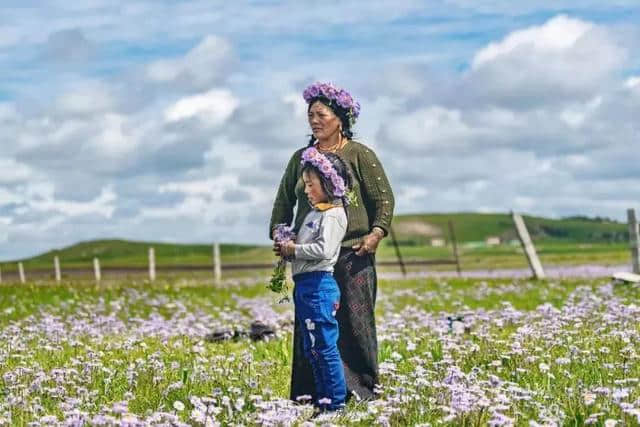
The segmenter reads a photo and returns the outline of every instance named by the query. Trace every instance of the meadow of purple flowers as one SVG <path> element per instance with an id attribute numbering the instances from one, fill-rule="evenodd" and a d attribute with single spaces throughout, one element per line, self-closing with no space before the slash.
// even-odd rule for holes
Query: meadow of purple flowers
<path id="1" fill-rule="evenodd" d="M 365 403 L 354 396 L 343 415 L 310 420 L 311 406 L 287 401 L 293 314 L 291 304 L 278 305 L 263 284 L 218 287 L 187 281 L 168 283 L 117 283 L 101 289 L 79 285 L 30 284 L 0 287 L 0 425 L 122 426 L 309 425 L 322 422 L 337 425 L 607 425 L 631 425 L 640 423 L 639 304 L 638 286 L 612 284 L 603 279 L 568 279 L 540 282 L 526 280 L 425 278 L 405 281 L 381 281 L 377 313 L 381 378 L 377 400 Z M 242 329 L 257 318 L 277 329 L 276 336 L 262 343 L 241 339 L 209 344 L 203 337 L 217 329 Z"/>

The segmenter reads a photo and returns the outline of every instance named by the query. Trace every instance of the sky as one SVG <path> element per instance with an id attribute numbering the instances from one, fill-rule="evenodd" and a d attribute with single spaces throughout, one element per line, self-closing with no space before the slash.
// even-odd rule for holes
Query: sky
<path id="1" fill-rule="evenodd" d="M 303 89 L 315 81 L 329 81 L 350 91 L 363 107 L 355 129 L 356 139 L 377 151 L 396 196 L 396 214 L 438 212 L 517 212 L 558 218 L 575 215 L 602 216 L 624 221 L 627 208 L 640 208 L 640 56 L 640 3 L 636 0 L 566 0 L 538 1 L 520 0 L 340 1 L 86 0 L 80 3 L 58 0 L 3 0 L 0 4 L 0 261 L 25 257 L 90 239 L 119 238 L 145 241 L 267 243 L 268 222 L 278 184 L 291 154 L 309 140 Z"/>

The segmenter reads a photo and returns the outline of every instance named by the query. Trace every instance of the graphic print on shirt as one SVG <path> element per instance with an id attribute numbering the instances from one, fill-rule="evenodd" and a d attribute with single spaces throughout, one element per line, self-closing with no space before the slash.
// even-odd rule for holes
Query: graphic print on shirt
<path id="1" fill-rule="evenodd" d="M 315 219 L 317 220 L 313 220 L 306 223 L 305 226 L 309 228 L 316 234 L 319 229 L 321 220 L 319 219 Z"/>

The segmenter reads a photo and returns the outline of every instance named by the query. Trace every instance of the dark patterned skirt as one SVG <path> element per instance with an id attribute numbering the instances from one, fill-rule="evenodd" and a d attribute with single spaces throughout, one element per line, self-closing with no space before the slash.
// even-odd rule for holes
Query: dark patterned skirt
<path id="1" fill-rule="evenodd" d="M 339 326 L 338 348 L 343 362 L 347 391 L 347 400 L 355 395 L 362 399 L 374 399 L 373 387 L 378 383 L 377 340 L 374 314 L 377 288 L 377 280 L 374 255 L 357 256 L 351 248 L 341 248 L 340 255 L 334 270 L 334 277 L 339 286 L 341 294 L 340 305 L 336 315 Z M 291 399 L 295 401 L 298 396 L 309 395 L 316 401 L 315 385 L 310 364 L 304 356 L 301 329 L 296 322 L 294 328 L 293 361 L 291 381 Z"/>

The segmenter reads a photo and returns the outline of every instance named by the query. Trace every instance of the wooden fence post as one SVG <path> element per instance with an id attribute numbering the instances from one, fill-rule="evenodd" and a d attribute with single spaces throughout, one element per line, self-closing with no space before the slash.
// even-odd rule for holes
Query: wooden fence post
<path id="1" fill-rule="evenodd" d="M 54 264 L 55 278 L 56 282 L 60 282 L 61 280 L 61 272 L 59 258 L 56 254 L 56 256 L 54 256 Z"/>
<path id="2" fill-rule="evenodd" d="M 519 214 L 512 212 L 512 217 L 521 243 L 534 276 L 537 279 L 545 279 L 545 274 L 539 259 L 535 248 L 533 244 L 523 219 Z"/>
<path id="3" fill-rule="evenodd" d="M 453 222 L 449 219 L 448 223 L 451 241 L 452 243 L 452 249 L 456 264 L 456 268 L 458 276 L 461 276 L 461 270 L 458 251 L 457 246 L 457 241 L 454 229 Z"/>
<path id="4" fill-rule="evenodd" d="M 394 246 L 399 265 L 400 265 L 401 270 L 403 277 L 406 277 L 406 269 L 400 250 L 399 245 L 396 238 L 395 233 L 392 226 L 390 224 L 389 229 L 390 235 Z"/>
<path id="5" fill-rule="evenodd" d="M 2 282 L 2 277 L 1 266 L 0 269 L 0 285 Z"/>
<path id="6" fill-rule="evenodd" d="M 151 282 L 155 281 L 156 275 L 156 273 L 155 252 L 153 247 L 149 247 L 148 253 L 149 271 L 149 278 Z"/>
<path id="7" fill-rule="evenodd" d="M 635 213 L 635 209 L 628 209 L 627 212 L 629 231 L 629 238 L 632 262 L 632 272 L 635 274 L 640 274 L 640 236 L 639 225 L 636 218 Z"/>
<path id="8" fill-rule="evenodd" d="M 101 280 L 101 271 L 99 259 L 96 257 L 93 258 L 94 273 L 95 279 L 98 284 Z"/>
<path id="9" fill-rule="evenodd" d="M 220 251 L 220 247 L 219 243 L 215 242 L 213 246 L 213 253 L 214 275 L 214 282 L 218 285 L 221 281 L 221 266 Z"/>
<path id="10" fill-rule="evenodd" d="M 24 267 L 22 262 L 19 262 L 18 264 L 19 276 L 21 284 L 26 282 Z"/>

